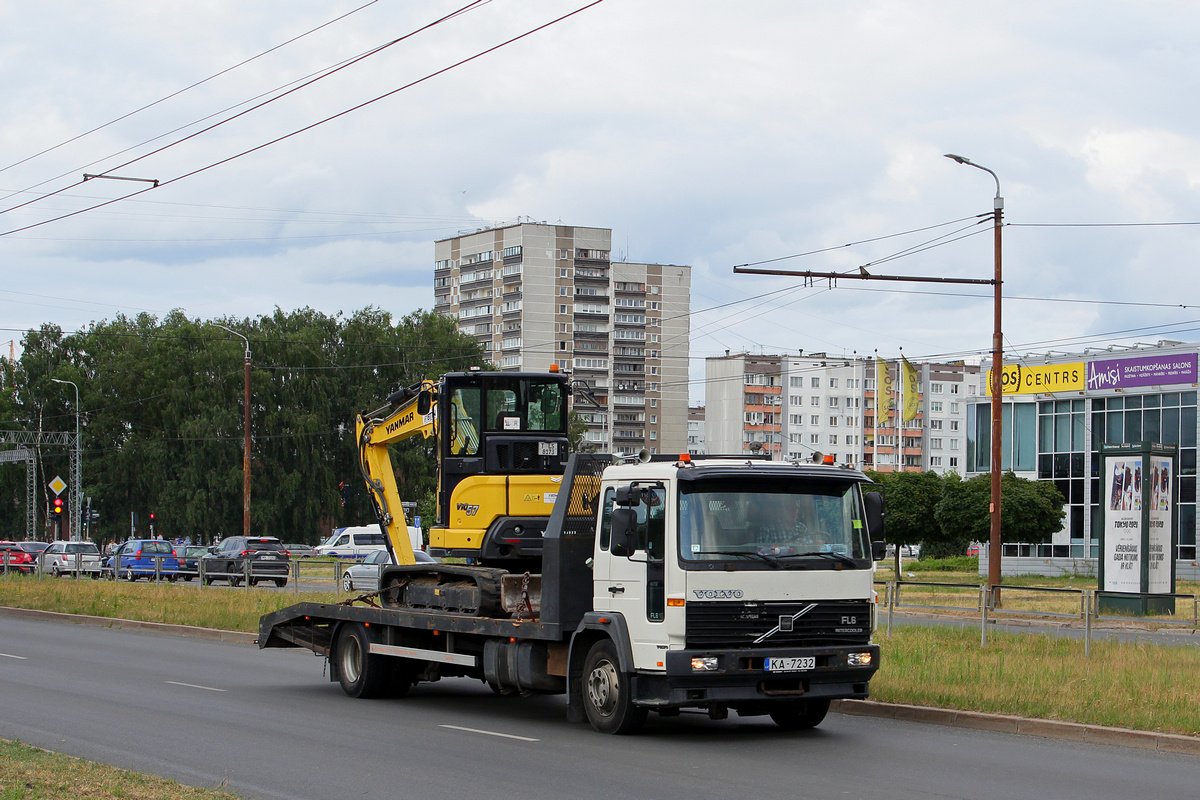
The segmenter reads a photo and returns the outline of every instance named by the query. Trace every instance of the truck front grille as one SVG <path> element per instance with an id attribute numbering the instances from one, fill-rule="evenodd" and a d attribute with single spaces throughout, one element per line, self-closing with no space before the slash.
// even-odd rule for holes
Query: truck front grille
<path id="1" fill-rule="evenodd" d="M 869 643 L 871 635 L 871 610 L 869 601 L 833 601 L 767 602 L 688 602 L 686 606 L 686 647 L 691 648 L 768 648 L 806 646 L 856 645 Z"/>

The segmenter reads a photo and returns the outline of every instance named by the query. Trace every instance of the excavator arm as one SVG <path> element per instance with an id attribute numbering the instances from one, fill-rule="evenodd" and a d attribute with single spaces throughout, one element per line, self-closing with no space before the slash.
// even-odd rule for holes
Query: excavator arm
<path id="1" fill-rule="evenodd" d="M 360 468 L 364 479 L 371 493 L 388 548 L 396 564 L 409 565 L 416 563 L 387 445 L 400 442 L 419 435 L 425 438 L 436 437 L 437 427 L 436 393 L 438 384 L 434 381 L 424 380 L 418 384 L 400 390 L 389 397 L 386 406 L 360 415 L 355 419 Z"/>

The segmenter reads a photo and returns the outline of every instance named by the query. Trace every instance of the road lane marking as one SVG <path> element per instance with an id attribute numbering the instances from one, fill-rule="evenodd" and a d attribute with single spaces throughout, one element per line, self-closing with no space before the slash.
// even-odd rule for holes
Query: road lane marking
<path id="1" fill-rule="evenodd" d="M 227 690 L 223 689 L 173 681 L 165 681 L 165 683 L 182 687 L 193 688 L 216 692 L 226 692 Z"/>
<path id="2" fill-rule="evenodd" d="M 454 725 L 443 724 L 438 727 L 473 733 L 530 742 L 539 742 L 539 739 L 516 735 L 497 732 Z"/>
<path id="3" fill-rule="evenodd" d="M 4 653 L 0 653 L 0 657 L 2 657 L 20 660 L 28 660 L 28 658 L 21 656 L 8 654 Z"/>

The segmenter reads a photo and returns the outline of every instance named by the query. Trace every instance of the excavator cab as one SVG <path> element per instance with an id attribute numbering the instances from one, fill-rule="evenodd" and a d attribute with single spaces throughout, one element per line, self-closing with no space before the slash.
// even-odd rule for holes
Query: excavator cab
<path id="1" fill-rule="evenodd" d="M 431 531 L 431 551 L 434 555 L 471 557 L 487 562 L 541 557 L 541 540 L 567 461 L 567 402 L 569 390 L 567 376 L 555 373 L 501 373 L 474 372 L 446 374 L 442 379 L 437 398 L 438 419 L 442 422 L 439 439 L 438 523 Z"/>

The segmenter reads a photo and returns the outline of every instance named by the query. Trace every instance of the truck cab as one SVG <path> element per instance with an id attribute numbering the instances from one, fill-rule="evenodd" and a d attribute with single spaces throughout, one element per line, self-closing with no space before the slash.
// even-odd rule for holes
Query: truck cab
<path id="1" fill-rule="evenodd" d="M 770 714 L 803 728 L 821 720 L 831 698 L 867 697 L 868 681 L 878 667 L 878 647 L 872 644 L 874 555 L 870 534 L 882 535 L 882 506 L 860 489 L 869 480 L 860 472 L 818 465 L 798 465 L 745 459 L 678 461 L 611 466 L 603 472 L 596 504 L 599 514 L 592 564 L 592 609 L 583 624 L 612 638 L 619 662 L 610 682 L 623 672 L 630 675 L 628 715 L 636 726 L 639 710 L 701 706 L 711 713 Z M 586 692 L 580 700 L 595 726 L 596 700 Z M 582 649 L 590 639 L 571 647 L 586 674 Z M 621 728 L 621 719 L 607 722 Z"/>

